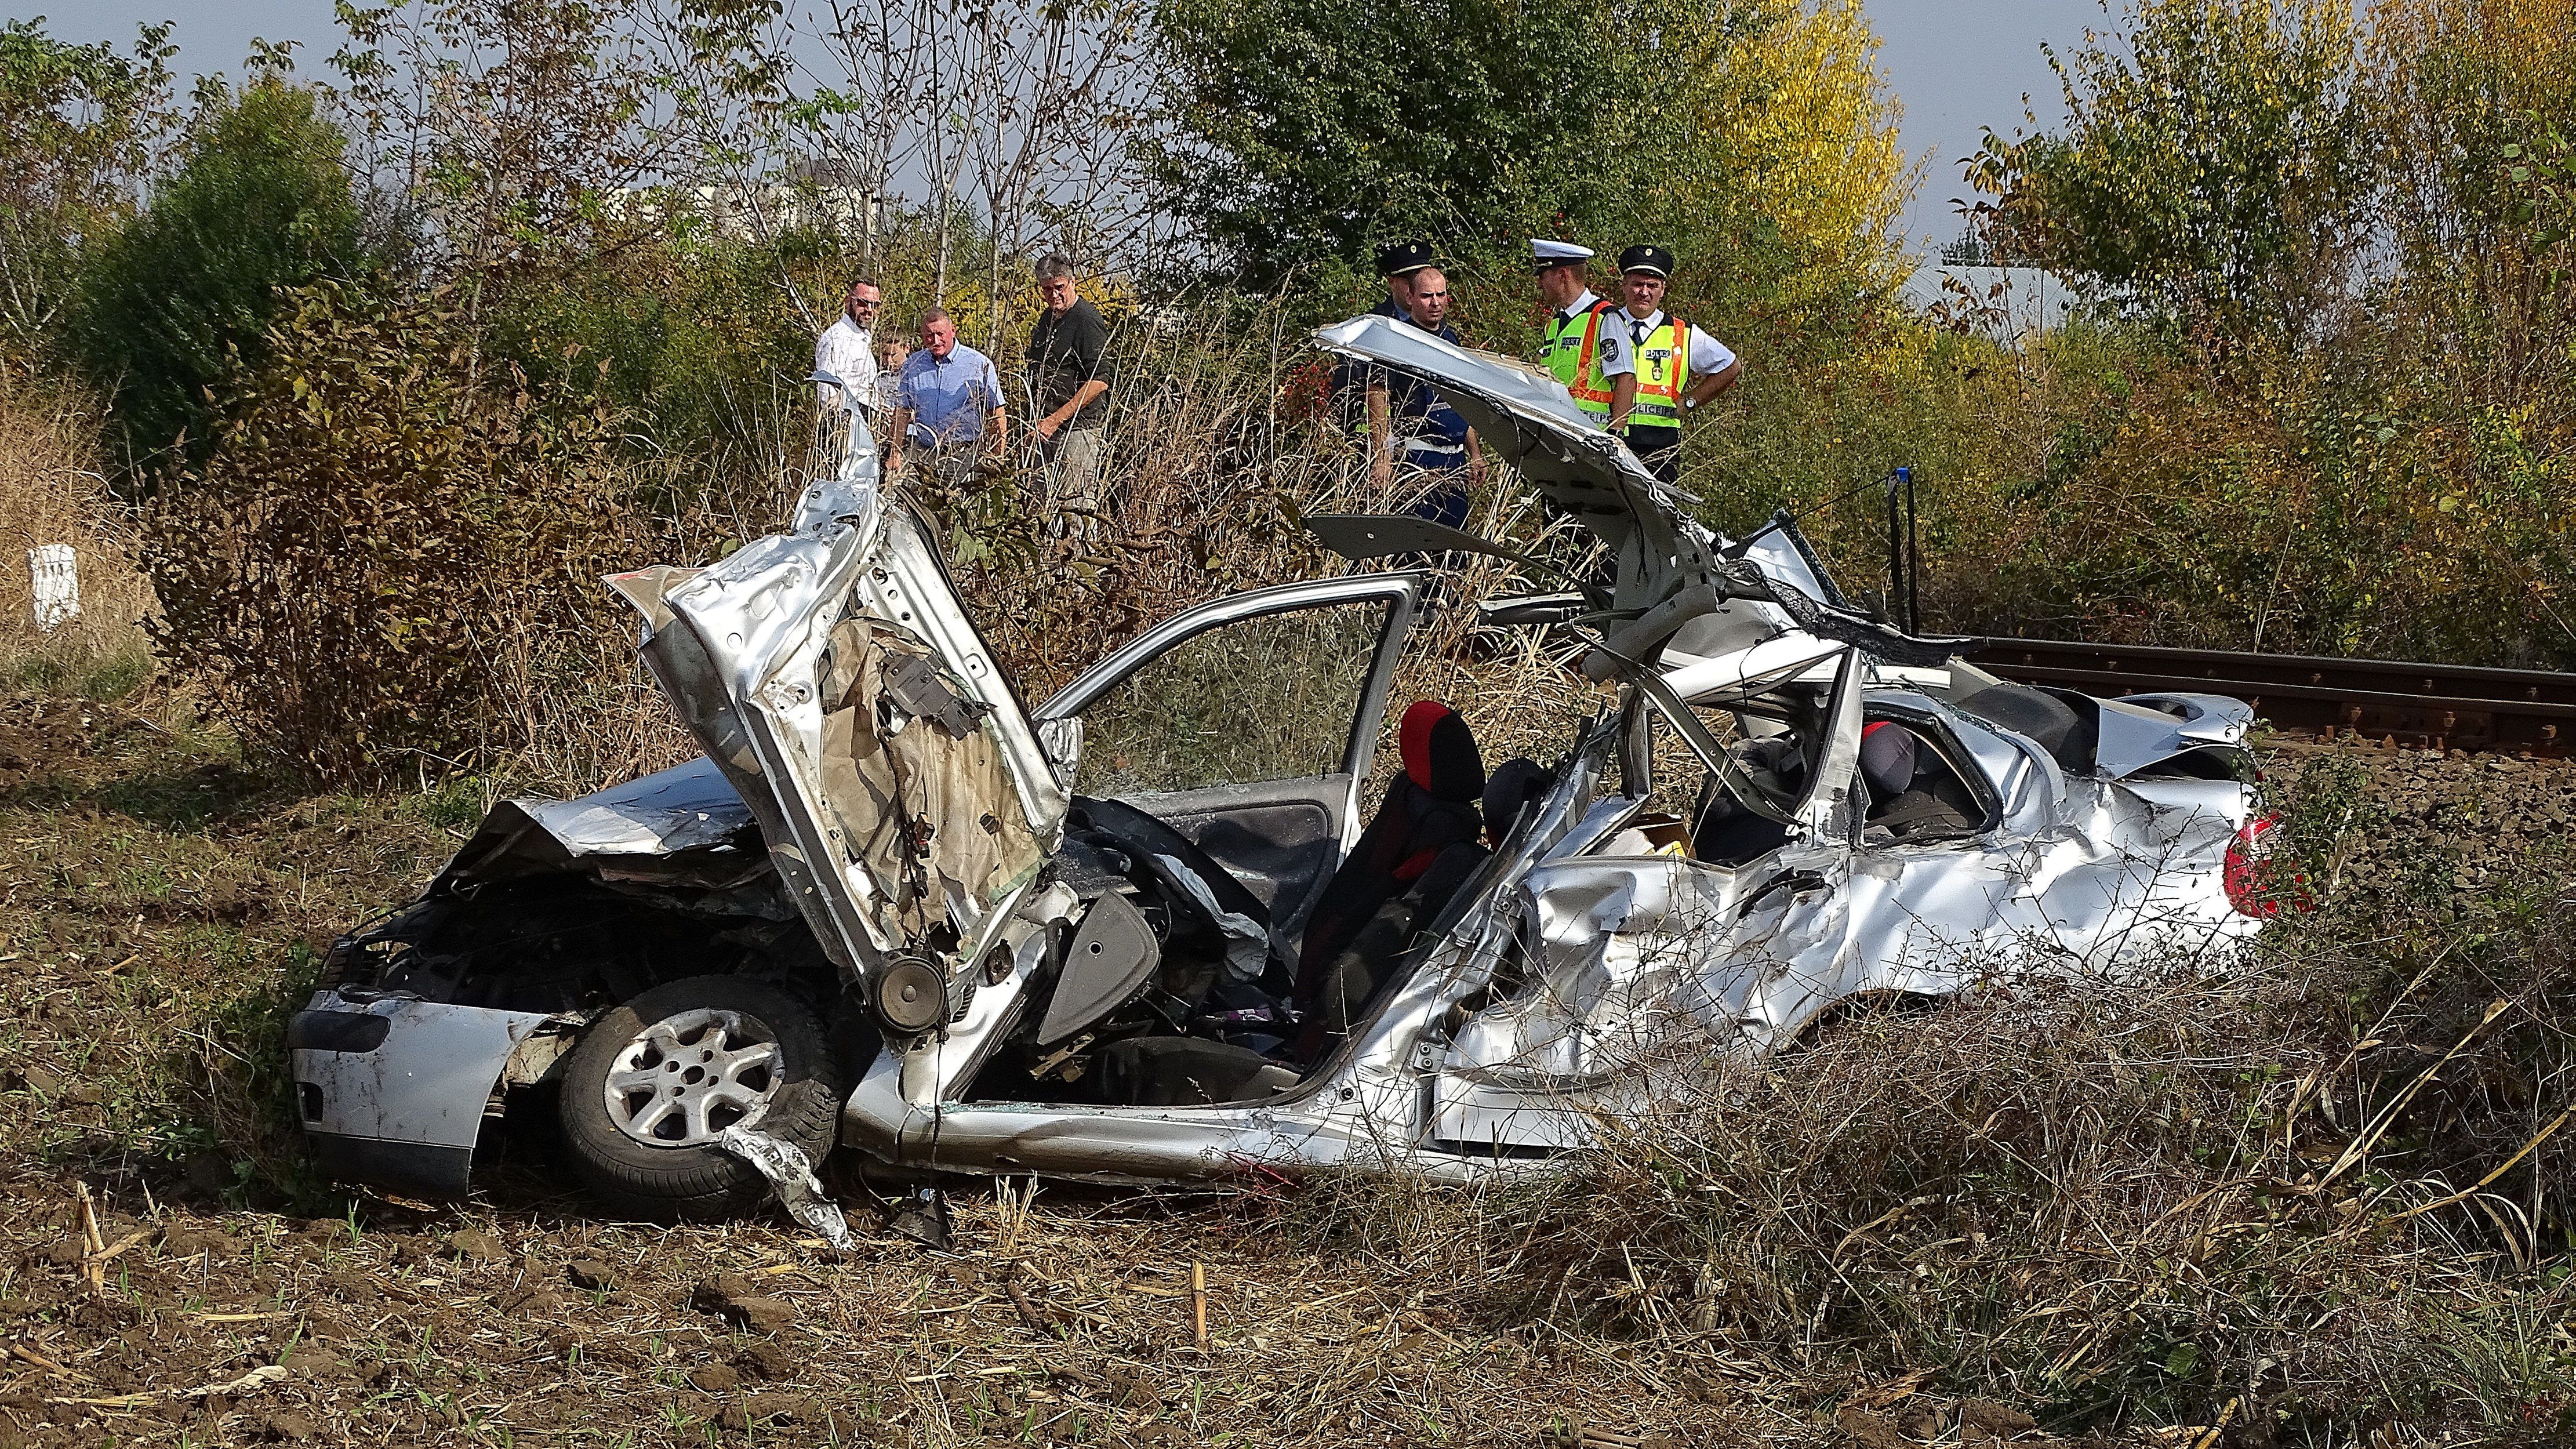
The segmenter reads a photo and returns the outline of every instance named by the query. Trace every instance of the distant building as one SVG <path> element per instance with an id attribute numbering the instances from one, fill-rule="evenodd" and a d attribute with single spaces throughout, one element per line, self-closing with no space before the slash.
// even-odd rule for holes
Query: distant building
<path id="1" fill-rule="evenodd" d="M 866 231 L 872 210 L 879 227 L 885 224 L 888 196 L 869 192 L 850 181 L 843 169 L 827 162 L 799 161 L 750 186 L 699 185 L 692 187 L 628 188 L 612 192 L 606 200 L 611 216 L 648 223 L 687 217 L 701 218 L 720 234 L 748 240 L 760 233 L 803 227 L 829 228 L 847 233 Z"/>

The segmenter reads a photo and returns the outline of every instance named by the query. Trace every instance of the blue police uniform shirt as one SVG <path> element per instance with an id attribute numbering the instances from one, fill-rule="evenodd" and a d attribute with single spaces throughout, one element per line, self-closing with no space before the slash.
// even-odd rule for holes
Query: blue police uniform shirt
<path id="1" fill-rule="evenodd" d="M 1335 415 L 1345 427 L 1357 430 L 1361 421 L 1360 398 L 1374 372 L 1369 365 L 1348 357 L 1340 357 L 1332 364 L 1331 385 Z M 1382 296 L 1365 314 L 1404 318 L 1407 314 L 1390 293 Z"/>
<path id="2" fill-rule="evenodd" d="M 926 347 L 910 355 L 902 370 L 896 392 L 896 405 L 912 413 L 908 440 L 922 446 L 969 444 L 980 440 L 989 413 L 1003 406 L 1003 395 L 993 363 L 977 350 L 959 342 L 945 359 L 938 358 Z"/>
<path id="3" fill-rule="evenodd" d="M 1428 468 L 1463 467 L 1467 462 L 1468 423 L 1433 387 L 1403 374 L 1386 374 L 1391 428 L 1407 461 Z M 1454 328 L 1444 323 L 1433 334 L 1454 345 L 1461 341 Z"/>

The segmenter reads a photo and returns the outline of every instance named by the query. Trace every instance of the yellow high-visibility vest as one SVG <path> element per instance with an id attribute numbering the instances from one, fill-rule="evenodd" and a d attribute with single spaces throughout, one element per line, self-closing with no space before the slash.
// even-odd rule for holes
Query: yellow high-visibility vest
<path id="1" fill-rule="evenodd" d="M 1612 381 L 1601 370 L 1596 338 L 1606 315 L 1618 311 L 1613 303 L 1597 298 L 1593 306 L 1571 318 L 1552 316 L 1542 339 L 1542 361 L 1572 396 L 1580 409 L 1598 422 L 1607 421 L 1613 404 Z"/>
<path id="2" fill-rule="evenodd" d="M 1634 350 L 1633 361 L 1636 371 L 1637 389 L 1630 416 L 1633 423 L 1651 426 L 1680 427 L 1683 411 L 1681 401 L 1688 369 L 1689 325 L 1668 312 L 1659 324 Z"/>

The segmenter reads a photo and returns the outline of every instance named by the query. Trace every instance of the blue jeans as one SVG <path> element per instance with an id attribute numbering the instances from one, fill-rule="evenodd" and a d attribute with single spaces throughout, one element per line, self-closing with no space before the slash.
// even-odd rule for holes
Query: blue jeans
<path id="1" fill-rule="evenodd" d="M 1420 473 L 1429 487 L 1407 510 L 1411 515 L 1453 528 L 1464 527 L 1471 505 L 1466 455 L 1408 451 L 1402 456 L 1407 470 Z"/>

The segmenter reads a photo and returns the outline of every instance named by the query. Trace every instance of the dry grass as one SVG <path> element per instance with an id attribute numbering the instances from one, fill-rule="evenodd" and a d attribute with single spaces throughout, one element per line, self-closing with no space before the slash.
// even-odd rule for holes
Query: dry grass
<path id="1" fill-rule="evenodd" d="M 2300 1031 L 2279 1005 L 2302 984 L 2285 962 L 2220 979 L 2185 970 L 2155 980 L 2009 986 L 1925 1013 L 1844 1020 L 1810 1048 L 1770 1063 L 1722 1065 L 1564 1179 L 1483 1194 L 1395 1192 L 1355 1183 L 1300 1205 L 1318 1250 L 1380 1262 L 1480 1327 L 1547 1324 L 1654 1348 L 1674 1373 L 1780 1412 L 1821 1396 L 1945 1435 L 1975 1399 L 2034 1413 L 2055 1430 L 2227 1423 L 2257 1441 L 2321 1441 L 2357 1416 L 2507 1433 L 2556 1420 L 2576 1384 L 2565 1323 L 2576 1301 L 2565 1285 L 2530 1276 L 2531 1225 L 2453 1193 L 2470 1182 L 2356 1146 L 2352 1123 L 2404 1089 Z"/>
<path id="2" fill-rule="evenodd" d="M 1298 580 L 1413 566 L 1400 560 L 1354 565 L 1324 551 L 1299 524 L 1310 514 L 1403 511 L 1421 485 L 1400 478 L 1390 490 L 1371 484 L 1358 450 L 1328 430 L 1287 417 L 1295 356 L 1273 339 L 1256 338 L 1229 348 L 1210 343 L 1160 352 L 1162 371 L 1131 368 L 1120 376 L 1108 475 L 1118 490 L 1099 540 L 1061 547 L 1043 538 L 1027 501 L 1034 487 L 1007 478 L 970 496 L 934 495 L 929 504 L 955 528 L 960 585 L 1025 701 L 1035 705 L 1132 636 L 1185 608 L 1228 594 Z M 1608 703 L 1527 632 L 1479 629 L 1472 604 L 1484 596 L 1554 587 L 1489 558 L 1448 559 L 1395 686 L 1378 755 L 1392 761 L 1395 721 L 1412 698 L 1443 698 L 1475 725 L 1489 765 L 1517 753 L 1552 760 L 1570 741 L 1574 722 Z M 1571 526 L 1545 524 L 1532 491 L 1499 470 L 1478 494 L 1469 528 L 1548 556 L 1577 552 Z M 1225 336 L 1219 328 L 1192 328 L 1196 337 Z"/>
<path id="3" fill-rule="evenodd" d="M 441 797 L 304 797 L 118 715 L 59 704 L 31 726 L 65 742 L 45 773 L 0 781 L 0 1101 L 0 1311 L 39 1363 L 0 1364 L 0 1429 L 35 1444 L 248 1442 L 305 1425 L 320 1441 L 652 1445 L 888 1443 L 1535 1445 L 1579 1424 L 1598 1445 L 1960 1445 L 2031 1419 L 2017 1440 L 2179 1445 L 2564 1443 L 2576 1302 L 2533 1250 L 2556 1251 L 2569 1163 L 2554 1137 L 2488 1188 L 2543 1224 L 2542 1241 L 2495 1199 L 2443 1200 L 2505 1162 L 2564 1101 L 2549 1075 L 2567 958 L 2551 875 L 2534 875 L 2538 913 L 2457 923 L 2475 965 L 2398 995 L 2369 981 L 2401 960 L 2390 914 L 2310 922 L 2241 971 L 2007 988 L 1920 1015 L 1849 1019 L 1810 1048 L 1761 1065 L 1715 1064 L 1565 1179 L 1466 1190 L 1345 1177 L 1217 1194 L 1109 1194 L 1049 1183 L 1026 1209 L 975 1182 L 954 1185 L 958 1251 L 934 1256 L 884 1232 L 846 1180 L 863 1246 L 836 1260 L 780 1217 L 681 1231 L 593 1221 L 554 1176 L 544 1132 L 503 1129 L 482 1200 L 452 1213 L 332 1195 L 296 1152 L 277 1030 L 326 935 L 419 887 L 449 845 Z M 141 1234 L 91 1293 L 67 1249 L 79 1181 L 99 1195 L 107 1244 Z M 788 1309 L 775 1337 L 691 1306 L 700 1281 L 731 1272 Z M 2516 1003 L 2464 1051 L 2445 1059 L 2473 988 Z M 231 1395 L 180 1396 L 273 1364 L 288 1375 Z M 2384 879 L 2421 844 L 2393 839 L 2358 868 Z M 2460 790 L 2499 803 L 2494 772 L 2459 761 Z M 1190 1265 L 1205 1265 L 1209 1338 L 1197 1342 Z M 606 1264 L 613 1289 L 579 1287 L 573 1263 Z"/>
<path id="4" fill-rule="evenodd" d="M 136 557 L 133 527 L 124 507 L 111 497 L 99 468 L 95 413 L 87 397 L 68 385 L 38 379 L 17 359 L 0 359 L 0 680 L 71 693 L 121 693 L 150 672 L 149 644 L 141 626 L 154 604 Z M 49 631 L 37 628 L 30 550 L 66 543 L 75 550 L 81 614 Z"/>

